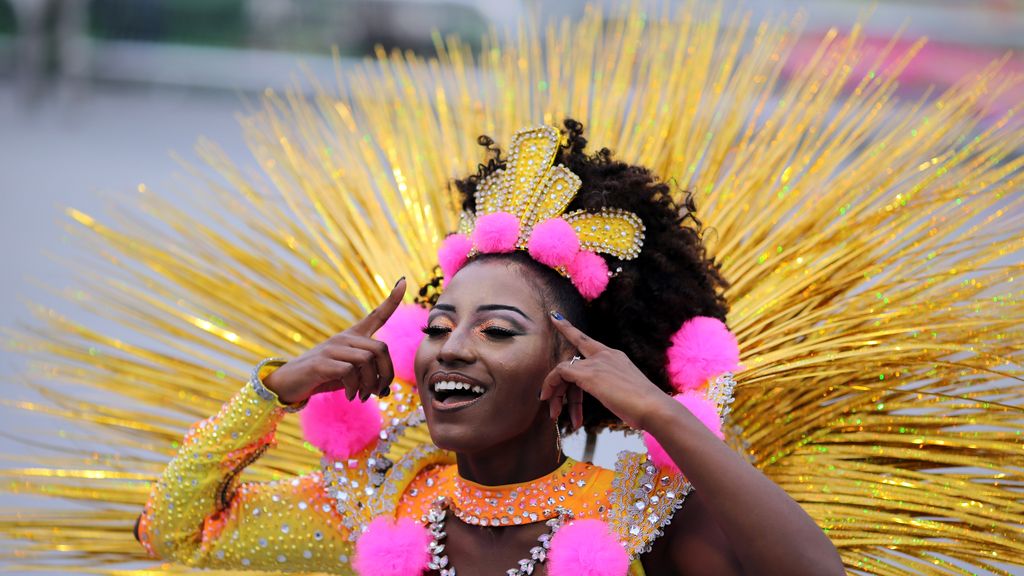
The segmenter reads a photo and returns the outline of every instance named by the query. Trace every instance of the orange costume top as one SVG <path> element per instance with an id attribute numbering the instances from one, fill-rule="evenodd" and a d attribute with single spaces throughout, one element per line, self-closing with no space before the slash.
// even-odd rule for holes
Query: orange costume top
<path id="1" fill-rule="evenodd" d="M 644 454 L 622 452 L 614 471 L 571 459 L 543 479 L 516 485 L 487 487 L 458 478 L 453 455 L 431 444 L 423 418 L 412 388 L 395 381 L 392 395 L 379 401 L 386 425 L 378 441 L 355 457 L 341 462 L 324 458 L 321 470 L 291 479 L 256 483 L 237 483 L 238 474 L 273 444 L 276 427 L 288 410 L 266 390 L 248 383 L 216 415 L 193 426 L 152 492 L 139 523 L 139 540 L 151 555 L 195 567 L 352 574 L 351 561 L 355 540 L 372 518 L 382 515 L 410 518 L 426 523 L 425 515 L 438 496 L 446 496 L 454 513 L 468 524 L 511 525 L 547 520 L 557 515 L 556 508 L 568 510 L 574 518 L 597 518 L 606 522 L 633 559 L 630 575 L 644 574 L 637 557 L 648 550 L 692 488 L 682 475 L 657 469 Z"/>

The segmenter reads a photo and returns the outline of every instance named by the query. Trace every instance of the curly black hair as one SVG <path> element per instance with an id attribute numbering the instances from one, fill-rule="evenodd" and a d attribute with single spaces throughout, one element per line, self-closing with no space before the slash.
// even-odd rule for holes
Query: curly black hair
<path id="1" fill-rule="evenodd" d="M 481 255 L 476 259 L 505 258 L 513 264 L 533 271 L 542 286 L 542 298 L 598 341 L 624 352 L 651 381 L 667 392 L 672 391 L 666 368 L 666 354 L 671 336 L 688 320 L 697 316 L 710 316 L 725 322 L 729 307 L 722 293 L 728 285 L 714 259 L 708 256 L 702 241 L 703 225 L 697 217 L 692 193 L 684 192 L 680 201 L 676 201 L 671 187 L 645 168 L 615 160 L 611 151 L 605 147 L 590 155 L 584 151 L 587 145 L 582 123 L 566 118 L 564 126 L 565 143 L 559 148 L 555 160 L 580 177 L 583 186 L 565 211 L 582 210 L 596 212 L 603 208 L 618 208 L 637 214 L 646 226 L 644 245 L 638 258 L 624 261 L 604 256 L 614 274 L 603 294 L 586 303 L 569 281 L 550 268 L 534 261 L 525 254 Z M 482 136 L 477 140 L 487 151 L 487 161 L 479 166 L 476 174 L 454 182 L 466 211 L 475 212 L 474 193 L 482 180 L 506 164 L 501 151 L 490 137 Z M 594 398 L 587 397 L 584 404 L 584 426 L 589 429 L 622 424 Z"/>

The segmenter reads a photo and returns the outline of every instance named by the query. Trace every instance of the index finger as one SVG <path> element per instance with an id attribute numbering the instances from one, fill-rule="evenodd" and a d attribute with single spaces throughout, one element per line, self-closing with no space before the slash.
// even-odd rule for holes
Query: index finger
<path id="1" fill-rule="evenodd" d="M 398 281 L 386 299 L 376 308 L 365 317 L 351 326 L 350 330 L 364 336 L 370 337 L 385 324 L 401 303 L 406 290 L 406 283 L 404 275 Z"/>
<path id="2" fill-rule="evenodd" d="M 592 356 L 598 352 L 607 348 L 605 345 L 595 340 L 574 326 L 557 311 L 551 311 L 550 315 L 554 326 L 584 357 Z"/>

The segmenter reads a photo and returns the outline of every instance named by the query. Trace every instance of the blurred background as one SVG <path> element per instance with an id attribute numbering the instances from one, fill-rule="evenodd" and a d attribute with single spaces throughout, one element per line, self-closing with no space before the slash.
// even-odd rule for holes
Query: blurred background
<path id="1" fill-rule="evenodd" d="M 24 300 L 48 302 L 47 288 L 74 284 L 59 264 L 59 257 L 74 255 L 64 240 L 63 207 L 72 206 L 88 212 L 101 211 L 106 198 L 147 185 L 169 195 L 177 165 L 171 152 L 190 158 L 190 149 L 200 135 L 216 141 L 240 164 L 248 157 L 234 116 L 244 110 L 244 101 L 268 87 L 287 88 L 308 72 L 330 84 L 335 74 L 332 50 L 336 51 L 341 67 L 351 66 L 380 46 L 431 54 L 435 34 L 456 34 L 473 43 L 490 30 L 511 31 L 524 17 L 577 17 L 584 11 L 584 0 L 212 0 L 0 0 L 0 229 L 0 249 L 5 281 L 0 283 L 0 327 L 22 324 L 31 318 Z M 793 62 L 812 52 L 822 34 L 833 25 L 845 29 L 867 14 L 869 45 L 884 46 L 898 31 L 906 44 L 924 35 L 931 41 L 902 77 L 902 91 L 909 99 L 935 86 L 935 93 L 1010 52 L 1007 73 L 1024 73 L 1024 0 L 750 0 L 737 6 L 757 16 L 805 11 L 807 27 Z M 0 350 L 0 374 L 13 374 L 21 369 L 19 356 Z M 628 7 L 629 2 L 599 1 L 611 15 Z M 1019 92 L 1005 96 L 996 113 L 1024 98 Z"/>
<path id="2" fill-rule="evenodd" d="M 192 159 L 191 148 L 200 135 L 212 139 L 243 167 L 248 156 L 235 116 L 264 88 L 289 88 L 308 72 L 330 84 L 335 76 L 334 50 L 341 68 L 352 66 L 380 46 L 431 54 L 436 34 L 458 34 L 471 43 L 492 29 L 513 30 L 524 17 L 577 17 L 585 10 L 583 0 L 140 0 L 0 0 L 0 259 L 4 276 L 0 286 L 0 328 L 32 324 L 29 301 L 68 310 L 55 292 L 76 284 L 61 262 L 80 254 L 65 233 L 65 206 L 96 214 L 142 185 L 172 196 L 179 167 L 171 153 Z M 906 45 L 922 35 L 931 40 L 904 75 L 900 95 L 912 99 L 935 87 L 935 93 L 1010 52 L 1007 73 L 1024 73 L 1024 0 L 748 0 L 739 7 L 757 16 L 805 11 L 807 25 L 793 62 L 809 55 L 830 26 L 845 30 L 867 15 L 869 44 L 882 47 L 899 31 Z M 0 348 L 0 395 L 5 398 L 35 399 L 13 375 L 25 370 L 24 360 L 11 350 Z M 4 410 L 0 438 L 10 430 L 31 431 L 30 421 L 18 411 Z M 1004 111 L 1024 98 L 1020 91 L 1006 96 L 994 112 Z M 599 2 L 613 15 L 625 2 Z M 3 440 L 3 453 L 27 449 Z M 620 446 L 607 446 L 603 451 L 611 455 Z"/>

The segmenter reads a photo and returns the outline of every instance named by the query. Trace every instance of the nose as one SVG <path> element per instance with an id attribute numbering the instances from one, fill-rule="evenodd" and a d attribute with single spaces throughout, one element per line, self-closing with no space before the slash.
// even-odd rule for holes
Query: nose
<path id="1" fill-rule="evenodd" d="M 475 352 L 472 347 L 471 336 L 470 331 L 461 327 L 457 327 L 451 331 L 445 340 L 438 354 L 438 361 L 442 364 L 463 364 L 475 361 Z"/>

